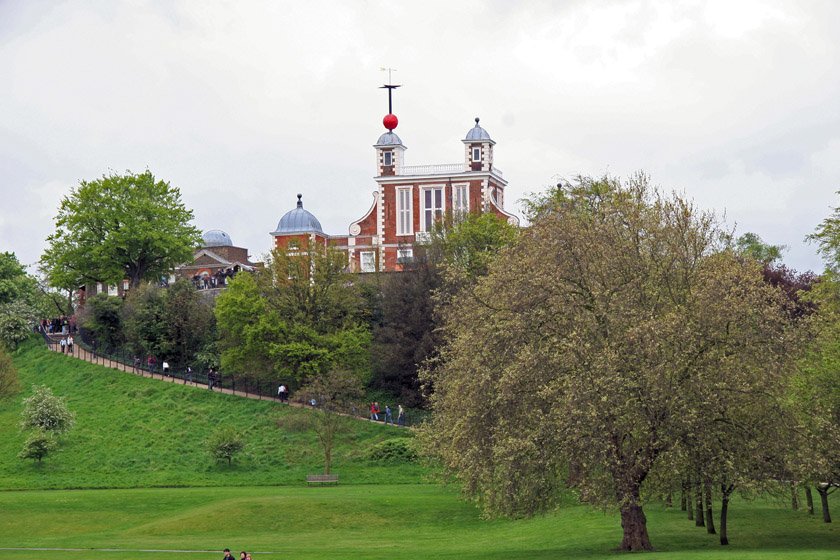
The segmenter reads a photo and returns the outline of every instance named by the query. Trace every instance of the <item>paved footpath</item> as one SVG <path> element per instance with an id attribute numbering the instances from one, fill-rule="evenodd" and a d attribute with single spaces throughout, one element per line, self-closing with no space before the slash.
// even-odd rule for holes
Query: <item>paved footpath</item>
<path id="1" fill-rule="evenodd" d="M 121 371 L 155 379 L 166 382 L 183 384 L 207 390 L 207 384 L 192 382 L 184 383 L 184 380 L 169 376 L 164 376 L 159 373 L 151 373 L 142 368 L 138 370 L 132 366 L 101 356 L 97 356 L 75 344 L 72 354 L 67 351 L 67 355 L 86 361 Z M 276 402 L 282 402 L 276 397 L 267 397 L 226 388 L 219 389 L 218 386 L 214 386 L 213 391 L 258 400 L 270 400 Z M 48 335 L 52 343 L 47 346 L 51 350 L 61 353 L 59 342 L 63 335 Z M 287 401 L 283 404 L 301 408 L 311 408 L 299 402 Z M 359 420 L 370 421 L 367 417 L 360 416 L 353 416 Z M 394 427 L 400 426 L 390 424 Z"/>

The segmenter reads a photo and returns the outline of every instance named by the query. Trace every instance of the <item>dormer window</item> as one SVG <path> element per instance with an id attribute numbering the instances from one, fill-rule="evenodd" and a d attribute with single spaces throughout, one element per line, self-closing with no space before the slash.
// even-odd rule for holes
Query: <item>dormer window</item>
<path id="1" fill-rule="evenodd" d="M 383 151 L 384 166 L 392 166 L 393 164 L 393 155 L 391 151 L 385 151 L 384 153 Z"/>
<path id="2" fill-rule="evenodd" d="M 479 147 L 473 147 L 472 150 L 472 161 L 475 162 L 480 162 L 481 160 L 481 148 Z"/>

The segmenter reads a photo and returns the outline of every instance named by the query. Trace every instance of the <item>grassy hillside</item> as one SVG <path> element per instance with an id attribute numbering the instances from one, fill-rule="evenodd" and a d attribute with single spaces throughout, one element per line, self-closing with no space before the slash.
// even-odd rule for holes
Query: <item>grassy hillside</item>
<path id="1" fill-rule="evenodd" d="M 150 549 L 182 551 L 164 553 L 169 558 L 220 558 L 223 547 L 260 553 L 254 558 L 332 559 L 433 558 L 468 560 L 487 560 L 575 558 L 626 558 L 628 554 L 610 552 L 621 540 L 620 518 L 614 512 L 602 513 L 581 505 L 569 504 L 548 515 L 532 519 L 484 521 L 475 507 L 458 499 L 455 488 L 435 485 L 344 485 L 336 487 L 264 487 L 0 492 L 0 511 L 11 512 L 0 525 L 0 547 L 25 547 Z M 716 535 L 708 535 L 679 511 L 652 504 L 646 507 L 651 538 L 660 552 L 655 558 L 699 559 L 703 558 L 824 559 L 840 557 L 840 527 L 772 503 L 735 501 L 731 510 L 729 547 L 721 548 Z M 57 559 L 79 558 L 148 559 L 160 557 L 164 552 L 44 551 L 3 551 L 3 557 Z"/>
<path id="2" fill-rule="evenodd" d="M 24 390 L 21 396 L 0 404 L 0 489 L 69 488 L 117 488 L 163 486 L 223 486 L 301 484 L 307 474 L 323 472 L 322 454 L 316 436 L 307 423 L 313 413 L 267 401 L 257 401 L 183 385 L 166 383 L 98 366 L 48 351 L 38 339 L 28 340 L 14 356 Z M 33 384 L 47 384 L 56 395 L 67 397 L 69 407 L 77 413 L 76 427 L 64 439 L 62 450 L 39 465 L 16 457 L 26 436 L 18 431 L 22 397 L 28 395 Z M 422 478 L 422 468 L 412 463 L 386 464 L 368 459 L 371 447 L 387 438 L 412 437 L 410 431 L 356 420 L 334 453 L 332 471 L 349 483 L 393 483 L 416 482 Z M 202 442 L 220 425 L 233 425 L 247 436 L 246 452 L 229 467 L 210 458 Z"/>

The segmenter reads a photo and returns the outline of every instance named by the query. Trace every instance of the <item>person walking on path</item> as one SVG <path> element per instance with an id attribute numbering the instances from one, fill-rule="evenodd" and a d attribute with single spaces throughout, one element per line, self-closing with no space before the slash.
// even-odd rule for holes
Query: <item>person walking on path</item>
<path id="1" fill-rule="evenodd" d="M 139 356 L 135 356 L 134 359 L 134 372 L 137 373 L 141 373 L 141 364 Z"/>
<path id="2" fill-rule="evenodd" d="M 66 350 L 67 342 L 66 338 L 62 338 L 60 341 L 61 352 L 66 354 Z"/>
<path id="3" fill-rule="evenodd" d="M 370 409 L 370 420 L 372 421 L 376 420 L 377 421 L 379 420 L 378 413 L 378 407 L 377 407 L 375 402 L 371 402 Z"/>
<path id="4" fill-rule="evenodd" d="M 288 396 L 288 391 L 287 387 L 283 384 L 281 384 L 278 389 L 278 396 L 280 401 L 283 402 L 287 402 Z"/>
<path id="5" fill-rule="evenodd" d="M 391 410 L 388 404 L 385 407 L 385 422 L 386 426 L 390 421 L 391 425 L 395 425 L 394 424 Z"/>
<path id="6" fill-rule="evenodd" d="M 154 357 L 153 356 L 149 356 L 148 361 L 147 359 L 148 368 L 150 375 L 153 375 L 156 361 Z"/>
<path id="7" fill-rule="evenodd" d="M 398 407 L 398 417 L 397 421 L 399 426 L 405 426 L 405 413 L 403 408 L 401 404 L 399 404 Z"/>
<path id="8" fill-rule="evenodd" d="M 190 366 L 186 366 L 185 370 L 184 381 L 185 385 L 188 381 L 191 385 L 192 383 L 192 371 Z"/>
<path id="9" fill-rule="evenodd" d="M 212 391 L 213 390 L 213 386 L 215 379 L 215 374 L 213 369 L 212 366 L 209 370 L 208 375 L 208 389 Z"/>
<path id="10" fill-rule="evenodd" d="M 170 367 L 168 362 L 165 359 L 162 363 L 163 376 L 168 377 L 169 375 L 169 371 Z"/>
<path id="11" fill-rule="evenodd" d="M 74 340 L 72 336 L 68 336 L 67 339 L 67 348 L 68 352 L 72 355 L 74 354 Z"/>

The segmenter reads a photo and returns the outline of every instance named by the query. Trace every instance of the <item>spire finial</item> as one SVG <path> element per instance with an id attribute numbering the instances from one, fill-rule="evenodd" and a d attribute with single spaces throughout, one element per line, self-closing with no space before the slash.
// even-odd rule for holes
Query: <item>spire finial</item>
<path id="1" fill-rule="evenodd" d="M 298 193 L 297 196 L 298 201 L 297 202 L 297 206 L 298 208 L 302 208 L 302 194 Z"/>
<path id="2" fill-rule="evenodd" d="M 475 119 L 476 126 L 480 125 L 479 124 L 480 119 L 481 118 L 477 117 Z"/>

